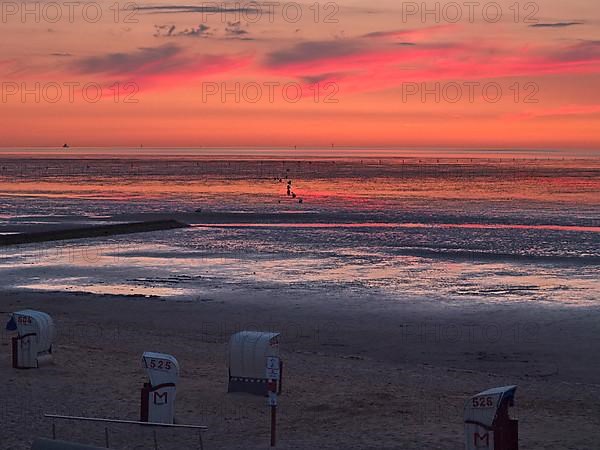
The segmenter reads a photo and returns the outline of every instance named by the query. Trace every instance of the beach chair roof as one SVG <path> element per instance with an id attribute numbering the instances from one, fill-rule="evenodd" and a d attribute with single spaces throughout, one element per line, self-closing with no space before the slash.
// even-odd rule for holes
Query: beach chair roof
<path id="1" fill-rule="evenodd" d="M 12 313 L 9 321 L 7 325 L 7 329 L 16 329 L 19 336 L 22 337 L 29 335 L 35 335 L 35 341 L 40 352 L 49 350 L 55 337 L 55 326 L 52 318 L 46 313 L 39 311 L 27 309 Z"/>
<path id="2" fill-rule="evenodd" d="M 266 367 L 267 357 L 272 356 L 279 356 L 279 341 L 280 333 L 274 332 L 243 331 L 235 334 L 231 337 L 229 345 L 229 363 L 230 375 L 235 377 L 248 378 L 264 379 L 266 375 Z"/>

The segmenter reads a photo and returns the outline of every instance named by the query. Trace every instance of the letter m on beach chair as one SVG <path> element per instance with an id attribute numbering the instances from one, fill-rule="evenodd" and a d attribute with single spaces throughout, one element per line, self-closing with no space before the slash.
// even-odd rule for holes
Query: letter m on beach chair
<path id="1" fill-rule="evenodd" d="M 490 448 L 490 439 L 489 432 L 485 432 L 484 434 L 479 434 L 478 432 L 474 432 L 473 436 L 475 449 L 476 448 L 483 448 L 487 449 Z"/>
<path id="2" fill-rule="evenodd" d="M 163 392 L 163 393 L 156 391 L 154 392 L 153 393 L 153 401 L 155 405 L 164 405 L 168 403 L 168 392 Z"/>

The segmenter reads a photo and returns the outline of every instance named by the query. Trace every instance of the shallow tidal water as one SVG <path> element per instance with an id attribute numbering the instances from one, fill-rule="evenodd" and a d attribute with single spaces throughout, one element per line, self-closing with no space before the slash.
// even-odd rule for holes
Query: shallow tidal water
<path id="1" fill-rule="evenodd" d="M 58 158 L 45 155 L 28 158 L 13 156 L 0 158 L 0 233 L 16 233 L 28 227 L 73 225 L 126 220 L 128 215 L 155 213 L 170 215 L 194 213 L 192 228 L 101 239 L 28 245 L 0 248 L 0 272 L 7 286 L 24 289 L 201 299 L 210 298 L 211 292 L 226 289 L 299 289 L 323 292 L 377 292 L 385 299 L 426 298 L 460 302 L 534 302 L 552 305 L 596 305 L 600 299 L 600 159 L 464 158 L 303 158 L 299 159 L 182 157 L 178 158 Z M 294 220 L 277 220 L 277 214 L 284 212 Z"/>

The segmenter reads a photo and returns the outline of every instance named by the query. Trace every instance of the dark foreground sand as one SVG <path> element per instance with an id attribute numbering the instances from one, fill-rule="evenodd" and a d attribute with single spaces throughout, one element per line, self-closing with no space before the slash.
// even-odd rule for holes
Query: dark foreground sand
<path id="1" fill-rule="evenodd" d="M 175 354 L 182 366 L 176 409 L 179 422 L 210 426 L 204 437 L 205 449 L 245 449 L 268 448 L 269 415 L 264 398 L 227 394 L 227 339 L 239 329 L 275 329 L 283 332 L 282 355 L 285 362 L 284 394 L 280 399 L 279 448 L 318 449 L 463 449 L 462 409 L 465 399 L 483 389 L 506 384 L 518 384 L 517 403 L 522 449 L 600 449 L 600 308 L 574 307 L 564 308 L 525 304 L 441 304 L 424 301 L 389 301 L 345 293 L 237 290 L 189 302 L 59 293 L 0 292 L 0 311 L 4 313 L 28 307 L 43 310 L 53 315 L 59 332 L 54 365 L 37 370 L 17 371 L 10 367 L 10 336 L 4 332 L 0 348 L 1 412 L 0 449 L 28 449 L 34 436 L 51 436 L 51 421 L 42 417 L 46 413 L 138 419 L 140 389 L 145 377 L 140 365 L 140 354 L 147 349 Z M 118 449 L 154 449 L 151 430 L 116 424 L 110 427 L 111 447 Z M 104 425 L 57 422 L 57 437 L 102 446 L 104 441 Z M 159 449 L 196 449 L 197 436 L 195 432 L 158 430 Z"/>

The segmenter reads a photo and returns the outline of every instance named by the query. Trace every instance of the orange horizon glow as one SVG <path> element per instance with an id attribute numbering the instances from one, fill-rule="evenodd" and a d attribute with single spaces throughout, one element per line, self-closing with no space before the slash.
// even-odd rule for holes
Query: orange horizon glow
<path id="1" fill-rule="evenodd" d="M 72 21 L 24 20 L 18 13 L 3 16 L 3 35 L 6 49 L 0 59 L 2 113 L 0 126 L 1 148 L 58 147 L 66 142 L 73 147 L 323 147 L 460 148 L 600 149 L 600 42 L 596 31 L 600 10 L 587 0 L 547 0 L 533 13 L 521 4 L 518 18 L 513 15 L 514 1 L 500 0 L 503 16 L 495 23 L 477 12 L 472 21 L 465 18 L 455 23 L 431 16 L 407 15 L 406 4 L 383 0 L 376 7 L 361 0 L 350 0 L 329 11 L 322 3 L 317 21 L 310 3 L 302 3 L 303 18 L 296 23 L 283 18 L 280 11 L 253 22 L 235 19 L 243 16 L 198 13 L 199 6 L 137 3 L 139 10 L 114 12 L 109 4 L 99 3 L 104 15 L 94 24 L 76 15 Z M 136 23 L 124 19 L 130 12 Z"/>

